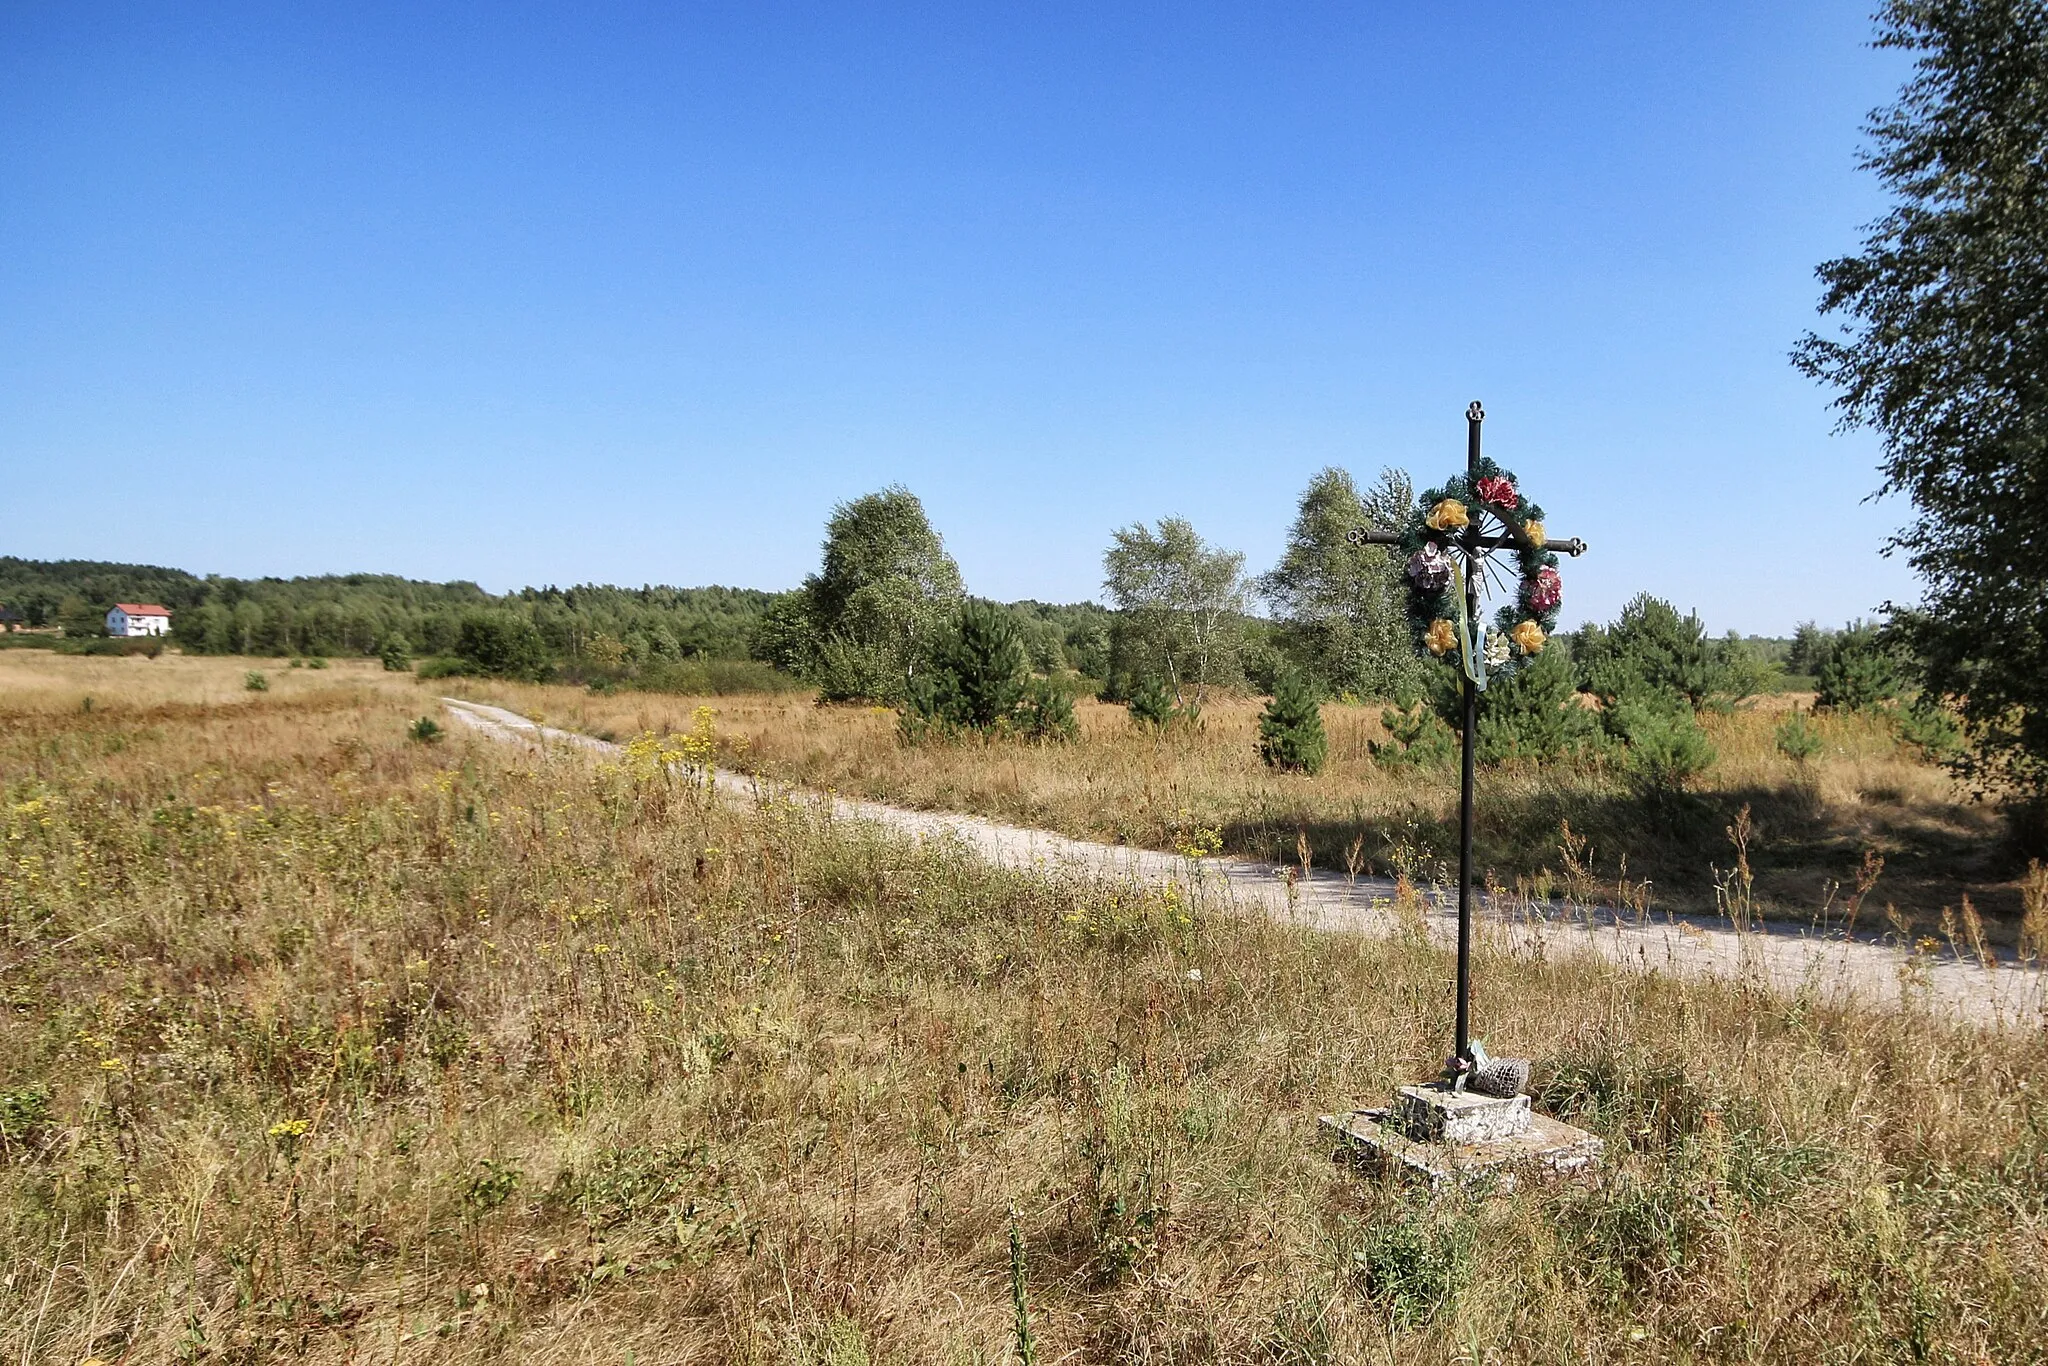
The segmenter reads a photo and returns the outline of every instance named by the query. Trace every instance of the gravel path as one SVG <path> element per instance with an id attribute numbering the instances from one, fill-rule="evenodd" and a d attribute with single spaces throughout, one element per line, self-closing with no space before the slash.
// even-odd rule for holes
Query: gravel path
<path id="1" fill-rule="evenodd" d="M 1776 990 L 1916 1007 L 1990 1025 L 2048 1029 L 2048 984 L 2042 972 L 2006 963 L 1993 970 L 1945 953 L 1915 954 L 1878 942 L 1821 936 L 1779 923 L 1740 933 L 1723 921 L 1686 917 L 1637 920 L 1600 908 L 1558 905 L 1545 914 L 1489 913 L 1475 929 L 1501 948 L 1536 956 L 1581 952 L 1650 972 L 1751 979 Z M 957 839 L 994 864 L 1152 882 L 1177 881 L 1233 906 L 1328 929 L 1383 934 L 1396 930 L 1393 881 L 1315 871 L 1300 879 L 1291 867 L 1239 859 L 1190 860 L 1178 855 L 1080 840 L 963 814 L 921 811 L 767 785 L 748 775 L 719 773 L 720 789 L 752 799 L 771 794 L 829 805 L 834 819 L 870 821 L 921 837 Z M 443 705 L 465 727 L 497 741 L 616 754 L 620 745 L 535 723 L 509 710 L 445 697 Z M 1426 897 L 1426 922 L 1433 939 L 1456 943 L 1455 891 Z"/>

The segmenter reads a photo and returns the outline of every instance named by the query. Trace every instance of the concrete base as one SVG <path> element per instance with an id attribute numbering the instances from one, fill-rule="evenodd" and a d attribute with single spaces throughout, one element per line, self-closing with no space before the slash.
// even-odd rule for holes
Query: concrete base
<path id="1" fill-rule="evenodd" d="M 1478 1144 L 1507 1141 L 1527 1131 L 1531 1121 L 1530 1099 L 1525 1095 L 1503 1098 L 1453 1090 L 1448 1083 L 1438 1082 L 1400 1087 L 1389 1123 L 1410 1140 L 1423 1143 Z"/>
<path id="2" fill-rule="evenodd" d="M 1433 1185 L 1485 1185 L 1501 1191 L 1513 1190 L 1519 1175 L 1566 1174 L 1589 1170 L 1605 1150 L 1603 1139 L 1562 1121 L 1529 1111 L 1527 1097 L 1517 1097 L 1525 1124 L 1518 1134 L 1483 1142 L 1420 1141 L 1405 1134 L 1399 1118 L 1385 1110 L 1371 1109 L 1321 1116 L 1321 1131 L 1339 1141 L 1341 1149 L 1363 1163 L 1423 1177 Z"/>

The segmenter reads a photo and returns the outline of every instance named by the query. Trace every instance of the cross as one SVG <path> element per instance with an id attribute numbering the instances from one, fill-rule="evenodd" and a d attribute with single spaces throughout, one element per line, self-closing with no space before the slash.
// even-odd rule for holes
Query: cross
<path id="1" fill-rule="evenodd" d="M 1446 1071 L 1460 1087 L 1478 1065 L 1470 1035 L 1470 947 L 1477 701 L 1479 686 L 1469 671 L 1462 671 L 1460 858 L 1456 984 L 1456 1014 L 1454 1051 Z M 1479 508 L 1457 541 L 1464 558 L 1465 619 L 1476 623 L 1479 619 L 1480 557 L 1485 551 L 1511 547 L 1520 548 L 1533 546 L 1525 528 L 1512 517 L 1500 517 L 1498 509 L 1487 507 L 1482 510 L 1502 523 L 1503 534 L 1483 534 Z M 1485 416 L 1481 402 L 1473 401 L 1465 412 L 1468 425 L 1468 474 L 1476 479 L 1481 453 L 1481 429 Z M 1400 533 L 1359 528 L 1346 535 L 1352 545 L 1400 545 Z M 1577 557 L 1588 548 L 1582 540 L 1547 537 L 1537 548 Z"/>

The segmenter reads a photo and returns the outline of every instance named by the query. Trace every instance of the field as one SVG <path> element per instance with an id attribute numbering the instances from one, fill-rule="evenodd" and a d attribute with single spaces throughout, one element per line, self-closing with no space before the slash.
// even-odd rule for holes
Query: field
<path id="1" fill-rule="evenodd" d="M 802 695 L 678 699 L 649 694 L 589 695 L 582 691 L 469 680 L 461 693 L 611 739 L 687 728 L 694 705 L 711 704 L 734 744 L 727 762 L 782 779 L 921 808 L 969 811 L 1076 836 L 1171 850 L 1195 831 L 1217 831 L 1224 851 L 1290 863 L 1305 842 L 1316 865 L 1440 879 L 1455 868 L 1457 771 L 1391 771 L 1372 760 L 1369 745 L 1386 740 L 1378 705 L 1324 707 L 1331 763 L 1316 779 L 1273 773 L 1254 752 L 1259 702 L 1212 702 L 1197 733 L 1146 734 L 1133 729 L 1123 707 L 1077 703 L 1082 742 L 1066 747 L 965 743 L 903 746 L 887 710 L 815 707 Z M 1882 723 L 1862 717 L 1820 718 L 1826 750 L 1802 766 L 1778 753 L 1775 730 L 1794 699 L 1769 697 L 1746 709 L 1704 718 L 1719 757 L 1691 794 L 1647 803 L 1618 775 L 1597 767 L 1488 772 L 1480 810 L 1479 861 L 1498 884 L 1553 892 L 1567 887 L 1668 910 L 1713 911 L 1716 880 L 1736 868 L 1728 831 L 1746 806 L 1753 826 L 1747 856 L 1764 912 L 1784 918 L 1840 921 L 1872 854 L 1885 862 L 1860 911 L 1862 928 L 1904 934 L 1939 933 L 1944 906 L 1958 916 L 1966 894 L 2000 943 L 2013 944 L 2022 907 L 1993 807 L 1969 802 L 1945 772 L 1905 752 Z"/>
<path id="2" fill-rule="evenodd" d="M 356 667 L 272 672 L 268 692 L 242 690 L 242 664 L 165 659 L 0 661 L 0 746 L 8 861 L 0 909 L 0 1357 L 11 1363 L 102 1361 L 1169 1362 L 2022 1361 L 2048 1333 L 2048 1109 L 2040 1034 L 1974 1032 L 1917 1013 L 1861 1014 L 1757 990 L 1480 951 L 1478 1010 L 1494 1049 L 1537 1056 L 1539 1102 L 1604 1134 L 1613 1154 L 1599 1182 L 1436 1199 L 1331 1162 L 1314 1118 L 1436 1069 L 1447 1026 L 1446 962 L 1417 935 L 1365 940 L 1225 917 L 1190 895 L 1028 879 L 782 806 L 726 805 L 678 772 L 409 736 L 423 694 L 410 680 Z"/>

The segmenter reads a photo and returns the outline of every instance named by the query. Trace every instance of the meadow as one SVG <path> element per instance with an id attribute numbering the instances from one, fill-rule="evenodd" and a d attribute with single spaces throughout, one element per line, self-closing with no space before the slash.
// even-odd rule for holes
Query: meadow
<path id="1" fill-rule="evenodd" d="M 1448 1022 L 1447 963 L 1419 932 L 1372 940 L 1221 914 L 1192 892 L 1024 877 L 781 802 L 733 803 L 677 769 L 412 735 L 423 691 L 371 668 L 272 672 L 268 691 L 244 691 L 236 664 L 165 659 L 1 661 L 0 723 L 7 868 L 0 909 L 0 1357 L 11 1363 L 114 1361 L 1148 1362 L 2025 1361 L 2048 1333 L 2048 1115 L 2041 1032 L 1970 1030 L 1917 1011 L 1879 1013 L 1561 957 L 1516 957 L 1481 939 L 1476 1010 L 1494 1049 L 1536 1056 L 1538 1103 L 1602 1133 L 1611 1151 L 1599 1178 L 1492 1195 L 1428 1192 L 1335 1163 L 1315 1121 L 1438 1068 Z"/>
<path id="2" fill-rule="evenodd" d="M 1211 831 L 1225 853 L 1293 863 L 1305 847 L 1314 865 L 1447 882 L 1454 875 L 1457 844 L 1457 769 L 1389 768 L 1374 760 L 1370 746 L 1387 742 L 1380 704 L 1323 706 L 1330 762 L 1314 779 L 1271 771 L 1255 755 L 1259 699 L 1212 699 L 1197 728 L 1152 732 L 1133 727 L 1124 707 L 1078 701 L 1079 743 L 1057 747 L 969 740 L 908 746 L 898 740 L 895 714 L 883 708 L 817 707 L 804 695 L 685 698 L 453 679 L 455 692 L 609 739 L 686 729 L 694 706 L 711 705 L 727 738 L 726 763 L 781 780 L 924 809 L 967 811 L 1073 836 L 1169 850 Z M 1855 715 L 1816 717 L 1823 752 L 1800 763 L 1779 752 L 1775 735 L 1788 710 L 1811 699 L 1776 694 L 1703 719 L 1718 757 L 1692 790 L 1647 801 L 1623 775 L 1598 762 L 1490 769 L 1482 778 L 1477 850 L 1484 874 L 1500 886 L 1685 912 L 1713 912 L 1739 863 L 1730 830 L 1749 811 L 1743 862 L 1754 879 L 1749 895 L 1767 916 L 1840 925 L 1853 913 L 1860 929 L 1912 939 L 1963 917 L 1965 896 L 1998 944 L 2016 945 L 2023 916 L 2023 861 L 2008 856 L 1995 806 L 1971 801 L 1948 774 L 1900 744 L 1883 720 Z"/>

